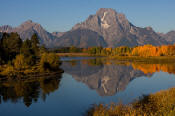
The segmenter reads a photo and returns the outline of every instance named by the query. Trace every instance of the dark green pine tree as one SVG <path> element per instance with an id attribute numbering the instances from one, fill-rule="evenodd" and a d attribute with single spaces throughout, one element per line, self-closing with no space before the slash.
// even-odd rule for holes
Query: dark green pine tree
<path id="1" fill-rule="evenodd" d="M 21 48 L 21 54 L 23 54 L 25 58 L 25 60 L 27 64 L 27 65 L 31 66 L 35 64 L 37 59 L 35 58 L 37 58 L 35 54 L 36 54 L 32 46 L 32 44 L 31 40 L 27 39 L 23 42 L 23 44 Z"/>
<path id="2" fill-rule="evenodd" d="M 39 39 L 36 33 L 34 34 L 33 34 L 31 38 L 32 50 L 33 50 L 35 55 L 37 56 L 39 51 Z"/>
<path id="3" fill-rule="evenodd" d="M 32 50 L 32 44 L 30 40 L 28 39 L 26 39 L 23 43 L 21 49 L 21 53 L 26 57 L 27 57 L 34 54 L 34 52 Z"/>
<path id="4" fill-rule="evenodd" d="M 0 42 L 0 66 L 3 62 L 3 51 L 1 41 Z"/>
<path id="5" fill-rule="evenodd" d="M 9 33 L 11 34 L 4 33 L 1 40 L 1 45 L 3 46 L 1 46 L 3 50 L 3 54 L 4 52 L 3 56 L 5 61 L 11 60 L 16 57 L 16 55 L 20 53 L 20 49 L 22 45 L 22 41 L 20 37 L 17 33 Z"/>

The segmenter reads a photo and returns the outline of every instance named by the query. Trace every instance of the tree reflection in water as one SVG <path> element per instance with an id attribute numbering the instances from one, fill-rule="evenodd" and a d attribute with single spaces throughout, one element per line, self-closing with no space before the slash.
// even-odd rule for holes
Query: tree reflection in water
<path id="1" fill-rule="evenodd" d="M 162 63 L 158 64 L 142 62 L 129 62 L 123 61 L 123 62 L 115 60 L 111 60 L 104 58 L 94 58 L 96 59 L 82 60 L 64 61 L 61 67 L 63 68 L 66 73 L 70 74 L 77 81 L 86 84 L 90 89 L 95 90 L 101 96 L 112 96 L 121 91 L 124 91 L 129 83 L 133 80 L 135 79 L 143 76 L 148 77 L 152 77 L 152 76 L 155 72 L 159 72 L 159 71 L 171 73 L 175 74 L 175 64 L 171 63 L 171 64 Z M 61 81 L 62 76 L 63 75 L 59 73 L 57 74 L 50 75 L 44 76 L 39 76 L 31 78 L 24 78 L 18 77 L 20 78 L 12 79 L 10 78 L 6 80 L 0 81 L 0 103 L 3 102 L 7 102 L 9 101 L 13 103 L 18 103 L 16 102 L 22 101 L 28 107 L 33 103 L 38 101 L 39 97 L 40 98 L 44 101 L 46 100 L 48 94 L 49 94 L 59 89 L 60 79 Z"/>
<path id="2" fill-rule="evenodd" d="M 62 67 L 66 73 L 71 74 L 74 79 L 87 85 L 90 89 L 95 90 L 101 96 L 112 96 L 116 94 L 117 92 L 124 91 L 129 83 L 133 80 L 140 77 L 152 77 L 154 73 L 162 71 L 163 72 L 171 73 L 175 74 L 175 64 L 171 63 L 158 63 L 138 62 L 133 62 L 123 61 L 113 60 L 105 58 L 94 58 L 96 59 L 76 60 L 63 62 Z"/>
<path id="3" fill-rule="evenodd" d="M 23 102 L 28 108 L 33 102 L 37 102 L 39 97 L 41 97 L 43 101 L 45 101 L 48 94 L 55 91 L 55 90 L 59 89 L 59 84 L 62 77 L 62 74 L 60 73 L 56 74 L 43 77 L 39 77 L 30 79 L 29 78 L 23 79 L 17 78 L 19 79 L 9 79 L 0 82 L 0 103 L 4 102 L 8 102 L 9 100 L 13 103 L 17 103 L 19 100 L 23 100 Z"/>

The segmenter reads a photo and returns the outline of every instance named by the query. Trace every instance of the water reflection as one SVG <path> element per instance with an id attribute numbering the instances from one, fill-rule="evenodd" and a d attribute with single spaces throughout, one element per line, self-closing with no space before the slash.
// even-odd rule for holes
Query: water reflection
<path id="1" fill-rule="evenodd" d="M 115 60 L 111 60 L 103 58 L 94 58 L 96 59 L 82 60 L 74 60 L 68 61 L 63 63 L 62 67 L 65 71 L 67 73 L 71 75 L 76 80 L 80 82 L 84 83 L 91 89 L 96 90 L 99 95 L 102 96 L 112 96 L 116 94 L 117 92 L 125 90 L 125 89 L 129 83 L 130 82 L 134 79 L 142 76 L 151 77 L 155 72 L 159 72 L 161 71 L 175 74 L 175 64 L 149 64 L 141 62 L 123 62 Z"/>
<path id="2" fill-rule="evenodd" d="M 52 92 L 53 92 L 59 88 L 59 85 L 61 77 L 62 77 L 60 73 L 56 74 L 42 77 L 32 78 L 27 78 L 21 79 L 23 78 L 11 79 L 7 79 L 2 81 L 1 79 L 0 84 L 0 103 L 2 102 L 6 102 L 10 100 L 12 103 L 16 103 L 22 100 L 24 104 L 28 107 L 34 102 L 37 102 L 40 97 L 43 101 L 45 101 L 48 94 Z"/>
<path id="3" fill-rule="evenodd" d="M 134 63 L 132 63 L 132 67 L 135 69 L 140 70 L 146 74 L 151 73 L 151 74 L 156 72 L 160 72 L 160 71 L 169 73 L 170 74 L 175 74 L 175 63 L 170 63 L 172 64 L 168 63 L 170 64 L 149 64 L 136 62 Z"/>
<path id="4" fill-rule="evenodd" d="M 138 98 L 144 94 L 148 94 L 156 92 L 161 90 L 170 88 L 175 86 L 175 77 L 174 64 L 168 64 L 164 63 L 160 64 L 150 64 L 143 62 L 123 62 L 115 60 L 111 60 L 104 58 L 75 58 L 67 57 L 63 62 L 61 68 L 65 70 L 63 76 L 60 74 L 56 75 L 42 76 L 38 76 L 41 78 L 20 78 L 16 79 L 0 80 L 0 115 L 7 116 L 23 116 L 27 114 L 29 116 L 36 115 L 49 116 L 47 115 L 56 116 L 82 116 L 82 113 L 86 111 L 92 104 L 96 104 L 103 103 L 109 104 L 112 102 L 117 103 L 121 101 L 125 104 L 129 103 Z M 24 107 L 23 104 L 24 104 L 29 107 Z"/>
<path id="5" fill-rule="evenodd" d="M 64 61 L 61 67 L 65 72 L 66 73 L 70 74 L 77 81 L 85 84 L 92 90 L 96 90 L 97 93 L 101 96 L 112 96 L 121 91 L 124 91 L 130 82 L 134 79 L 141 77 L 151 77 L 155 72 L 159 72 L 161 71 L 175 74 L 175 64 L 150 64 L 142 62 L 123 62 L 115 60 L 111 60 L 104 58 L 91 58 L 89 59 L 85 58 L 87 59 L 74 60 L 76 59 L 72 60 Z M 10 100 L 13 103 L 15 103 L 21 100 L 22 100 L 24 104 L 28 107 L 34 102 L 37 102 L 40 97 L 43 101 L 45 101 L 48 94 L 54 92 L 54 91 L 59 89 L 59 85 L 61 78 L 61 74 L 55 74 L 48 77 L 30 78 L 25 78 L 11 79 L 0 81 L 0 103 L 2 102 L 6 102 Z"/>

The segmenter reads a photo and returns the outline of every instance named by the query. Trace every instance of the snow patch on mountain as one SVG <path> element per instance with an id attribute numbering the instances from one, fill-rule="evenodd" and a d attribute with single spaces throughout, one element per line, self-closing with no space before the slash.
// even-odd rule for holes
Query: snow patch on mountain
<path id="1" fill-rule="evenodd" d="M 104 12 L 104 14 L 102 18 L 101 19 L 101 23 L 102 27 L 106 29 L 110 27 L 110 26 L 105 19 L 106 15 L 108 12 Z"/>

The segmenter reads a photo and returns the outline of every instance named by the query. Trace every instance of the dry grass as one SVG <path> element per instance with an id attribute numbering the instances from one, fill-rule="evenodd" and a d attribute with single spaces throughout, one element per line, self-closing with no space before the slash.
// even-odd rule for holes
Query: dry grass
<path id="1" fill-rule="evenodd" d="M 57 53 L 58 56 L 93 56 L 87 53 Z"/>
<path id="2" fill-rule="evenodd" d="M 153 63 L 174 63 L 175 61 L 175 56 L 162 56 L 148 57 L 133 56 L 112 56 L 109 58 L 118 60 L 123 61 L 127 61 L 138 62 Z"/>
<path id="3" fill-rule="evenodd" d="M 150 96 L 145 96 L 140 100 L 134 102 L 128 105 L 124 105 L 120 104 L 118 105 L 114 105 L 106 106 L 101 104 L 92 108 L 87 112 L 87 116 L 175 116 L 175 88 L 173 88 L 165 91 L 161 91 L 154 94 L 148 95 Z"/>

